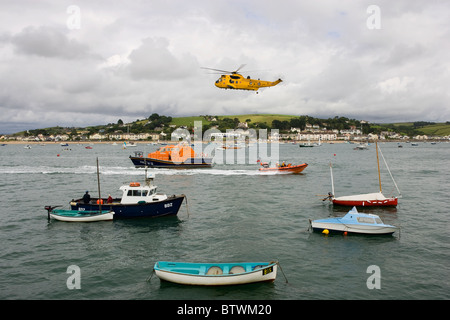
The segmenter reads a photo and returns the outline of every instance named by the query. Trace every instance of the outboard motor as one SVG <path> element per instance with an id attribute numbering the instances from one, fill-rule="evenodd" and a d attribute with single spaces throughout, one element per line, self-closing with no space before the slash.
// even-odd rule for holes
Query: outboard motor
<path id="1" fill-rule="evenodd" d="M 50 214 L 53 210 L 54 208 L 59 207 L 61 206 L 52 206 L 54 207 L 50 206 L 46 206 L 44 207 L 48 212 L 48 220 L 50 220 Z"/>

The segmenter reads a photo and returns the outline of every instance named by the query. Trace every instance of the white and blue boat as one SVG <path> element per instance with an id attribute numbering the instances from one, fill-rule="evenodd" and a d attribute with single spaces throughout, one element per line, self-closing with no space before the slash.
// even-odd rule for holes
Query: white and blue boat
<path id="1" fill-rule="evenodd" d="M 271 283 L 276 279 L 278 262 L 274 261 L 270 262 L 249 262 L 227 263 L 197 263 L 179 262 L 159 261 L 155 263 L 153 270 L 158 277 L 162 280 L 180 284 L 191 285 L 212 286 L 235 285 L 266 281 Z"/>
<path id="2" fill-rule="evenodd" d="M 122 197 L 114 198 L 109 200 L 105 198 L 92 198 L 88 203 L 84 203 L 82 198 L 71 200 L 70 205 L 72 210 L 85 211 L 90 211 L 107 210 L 114 211 L 114 219 L 142 218 L 147 217 L 156 217 L 177 215 L 185 196 L 184 194 L 167 196 L 166 194 L 157 192 L 157 186 L 150 184 L 155 175 L 146 175 L 146 180 L 144 184 L 137 182 L 133 182 L 123 185 L 119 188 L 122 192 Z"/>
<path id="3" fill-rule="evenodd" d="M 48 219 L 52 218 L 56 220 L 68 222 L 87 222 L 106 221 L 113 220 L 114 212 L 109 210 L 95 211 L 80 211 L 76 210 L 56 209 L 50 206 L 46 206 L 45 208 L 48 212 Z"/>
<path id="4" fill-rule="evenodd" d="M 341 217 L 321 219 L 309 221 L 313 231 L 325 233 L 344 233 L 367 234 L 379 235 L 386 234 L 391 234 L 398 230 L 398 227 L 390 225 L 384 224 L 378 215 L 359 213 L 354 206 L 345 216 Z"/>

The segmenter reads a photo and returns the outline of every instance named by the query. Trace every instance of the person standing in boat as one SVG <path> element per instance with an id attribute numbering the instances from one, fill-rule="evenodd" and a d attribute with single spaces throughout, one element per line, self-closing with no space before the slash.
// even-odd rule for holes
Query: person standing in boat
<path id="1" fill-rule="evenodd" d="M 111 195 L 109 193 L 109 196 L 106 202 L 107 203 L 109 204 L 113 202 L 113 199 Z"/>
<path id="2" fill-rule="evenodd" d="M 86 193 L 84 195 L 82 199 L 83 201 L 83 203 L 88 204 L 90 202 L 91 198 L 88 191 L 86 191 Z"/>

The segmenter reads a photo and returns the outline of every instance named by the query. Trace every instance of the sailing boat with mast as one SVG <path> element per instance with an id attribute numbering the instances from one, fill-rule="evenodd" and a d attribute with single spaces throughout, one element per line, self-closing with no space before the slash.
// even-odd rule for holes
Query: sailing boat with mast
<path id="1" fill-rule="evenodd" d="M 383 159 L 385 164 L 393 181 L 396 188 L 401 198 L 401 194 L 398 188 L 381 151 L 376 142 L 377 160 L 378 168 L 379 188 L 379 192 L 363 194 L 359 194 L 347 196 L 335 197 L 333 177 L 332 170 L 332 166 L 330 162 L 331 179 L 332 187 L 332 192 L 328 194 L 328 197 L 322 200 L 330 200 L 334 205 L 349 206 L 377 207 L 384 206 L 397 206 L 398 202 L 398 197 L 385 197 L 382 192 L 380 169 L 379 160 L 379 151 Z"/>

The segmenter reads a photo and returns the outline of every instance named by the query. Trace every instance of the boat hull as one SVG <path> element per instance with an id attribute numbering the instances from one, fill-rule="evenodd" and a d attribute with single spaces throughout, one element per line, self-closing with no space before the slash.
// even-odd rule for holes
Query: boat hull
<path id="1" fill-rule="evenodd" d="M 212 168 L 212 158 L 189 158 L 182 162 L 181 163 L 172 161 L 153 158 L 136 157 L 130 156 L 130 159 L 133 163 L 136 168 L 142 168 L 146 167 L 155 168 Z"/>
<path id="2" fill-rule="evenodd" d="M 343 217 L 339 217 L 322 219 L 311 221 L 310 222 L 313 231 L 320 232 L 326 231 L 334 233 L 351 233 L 362 234 L 385 235 L 394 233 L 398 228 L 395 226 L 384 224 L 378 215 L 359 213 L 355 206 Z"/>
<path id="3" fill-rule="evenodd" d="M 104 203 L 101 208 L 114 211 L 114 219 L 144 218 L 149 217 L 156 217 L 177 215 L 185 196 L 183 194 L 178 196 L 171 196 L 166 199 L 161 201 L 147 202 L 135 204 L 122 204 L 118 203 L 108 204 Z M 91 211 L 99 210 L 99 204 L 84 204 L 80 198 L 70 203 L 72 210 Z M 93 202 L 96 202 L 95 198 Z"/>
<path id="4" fill-rule="evenodd" d="M 265 262 L 237 263 L 215 263 L 211 264 L 195 263 L 169 262 L 162 261 L 155 263 L 154 270 L 156 275 L 162 280 L 187 285 L 212 286 L 216 286 L 237 285 L 258 282 L 271 282 L 275 280 L 277 272 L 277 263 L 273 262 L 269 263 Z M 237 269 L 242 272 L 232 272 Z"/>
<path id="5" fill-rule="evenodd" d="M 74 210 L 52 210 L 49 214 L 50 218 L 61 221 L 70 222 L 87 222 L 104 221 L 108 221 L 113 220 L 114 212 L 108 211 L 102 211 L 102 213 L 97 212 L 91 213 L 87 213 L 82 211 Z"/>
<path id="6" fill-rule="evenodd" d="M 264 168 L 259 168 L 259 171 L 264 172 L 273 172 L 292 173 L 300 173 L 309 165 L 305 163 L 304 164 L 291 166 L 282 167 Z"/>
<path id="7" fill-rule="evenodd" d="M 332 201 L 334 205 L 346 206 L 369 207 L 378 206 L 376 207 L 385 206 L 397 206 L 398 202 L 398 198 L 389 198 L 385 200 L 345 200 L 333 199 Z"/>
<path id="8" fill-rule="evenodd" d="M 312 221 L 311 226 L 314 232 L 322 232 L 326 230 L 333 233 L 345 233 L 343 232 L 358 234 L 386 235 L 393 234 L 397 229 L 397 227 L 391 226 L 366 226 L 357 224 L 349 224 L 328 222 Z"/>

